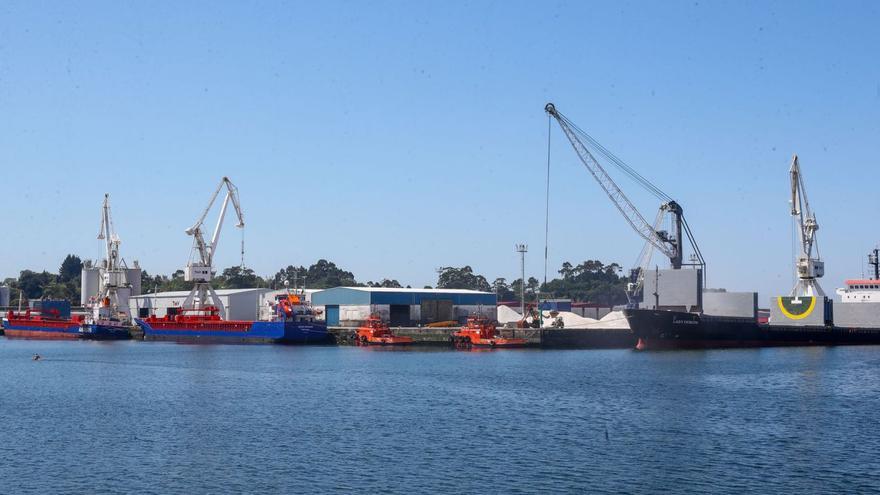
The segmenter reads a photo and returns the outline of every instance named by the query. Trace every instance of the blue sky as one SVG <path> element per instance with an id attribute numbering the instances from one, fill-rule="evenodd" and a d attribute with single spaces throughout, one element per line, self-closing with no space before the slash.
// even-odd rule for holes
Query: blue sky
<path id="1" fill-rule="evenodd" d="M 97 234 L 102 194 L 109 191 L 124 256 L 153 273 L 169 273 L 187 263 L 191 241 L 183 232 L 195 219 L 222 175 L 229 175 L 240 189 L 245 218 L 246 263 L 265 276 L 284 266 L 328 258 L 365 280 L 389 277 L 410 285 L 434 284 L 436 266 L 469 264 L 489 278 L 518 276 L 517 241 L 530 244 L 526 270 L 539 279 L 543 274 L 544 196 L 548 101 L 681 203 L 709 263 L 709 285 L 736 290 L 760 290 L 763 297 L 791 289 L 791 225 L 788 213 L 788 167 L 793 151 L 800 155 L 810 200 L 820 221 L 819 247 L 826 264 L 826 291 L 861 273 L 865 252 L 880 240 L 877 144 L 880 133 L 879 5 L 875 2 L 812 3 L 808 2 L 504 2 L 266 2 L 70 3 L 4 2 L 0 9 L 0 163 L 5 215 L 0 254 L 0 277 L 14 276 L 23 268 L 56 270 L 65 253 L 99 257 Z M 552 139 L 550 266 L 590 259 L 632 265 L 642 244 L 582 167 L 554 124 Z M 216 261 L 220 268 L 238 263 L 240 235 L 227 224 Z M 657 202 L 621 177 L 621 184 L 647 217 L 653 218 Z"/>

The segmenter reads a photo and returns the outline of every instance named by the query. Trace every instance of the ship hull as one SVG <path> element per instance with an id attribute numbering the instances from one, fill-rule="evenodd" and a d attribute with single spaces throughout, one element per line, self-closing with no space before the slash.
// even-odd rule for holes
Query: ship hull
<path id="1" fill-rule="evenodd" d="M 191 324 L 168 322 L 151 322 L 136 318 L 135 323 L 144 331 L 144 340 L 201 343 L 228 343 L 232 344 L 255 343 L 268 343 L 299 344 L 324 343 L 328 341 L 329 335 L 325 325 L 316 323 L 292 322 L 268 322 L 264 321 L 244 322 L 224 322 Z"/>
<path id="2" fill-rule="evenodd" d="M 654 350 L 675 349 L 735 348 L 793 346 L 862 345 L 880 345 L 880 328 L 855 328 L 776 325 L 760 324 L 753 318 L 724 317 L 672 311 L 659 311 L 640 309 L 626 309 L 624 313 L 637 341 L 636 348 Z"/>
<path id="3" fill-rule="evenodd" d="M 83 324 L 80 329 L 81 338 L 89 340 L 124 340 L 132 338 L 128 326 L 95 323 L 93 324 Z"/>
<path id="4" fill-rule="evenodd" d="M 51 325 L 40 324 L 35 322 L 31 323 L 13 320 L 9 320 L 4 325 L 4 333 L 7 338 L 34 339 L 41 340 L 72 340 L 80 338 L 80 325 L 77 321 L 65 324 L 55 323 Z"/>

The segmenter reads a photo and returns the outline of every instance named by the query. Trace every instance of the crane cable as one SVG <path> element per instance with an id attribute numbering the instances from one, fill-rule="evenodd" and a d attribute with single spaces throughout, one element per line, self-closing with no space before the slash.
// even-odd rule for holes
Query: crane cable
<path id="1" fill-rule="evenodd" d="M 602 145 L 595 139 L 580 128 L 573 122 L 565 116 L 557 111 L 556 113 L 563 122 L 577 133 L 581 137 L 585 139 L 592 147 L 628 176 L 635 182 L 659 199 L 665 202 L 672 201 L 672 198 L 627 164 Z"/>
<path id="2" fill-rule="evenodd" d="M 545 239 L 544 262 L 544 284 L 547 284 L 549 233 L 549 212 L 550 176 L 550 172 L 551 140 L 551 134 L 552 126 L 551 117 L 548 113 L 547 154 L 546 192 L 545 197 Z"/>

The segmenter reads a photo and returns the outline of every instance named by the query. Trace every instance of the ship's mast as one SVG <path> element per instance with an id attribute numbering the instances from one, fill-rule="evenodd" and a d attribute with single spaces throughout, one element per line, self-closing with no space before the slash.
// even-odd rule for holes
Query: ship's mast
<path id="1" fill-rule="evenodd" d="M 880 249 L 875 248 L 872 252 L 868 254 L 868 264 L 873 266 L 873 280 L 880 280 Z"/>
<path id="2" fill-rule="evenodd" d="M 791 200 L 791 215 L 796 219 L 800 248 L 800 253 L 795 261 L 795 268 L 798 280 L 791 292 L 792 297 L 811 296 L 822 297 L 824 293 L 818 283 L 818 279 L 824 275 L 824 262 L 819 259 L 818 248 L 816 233 L 819 228 L 815 215 L 810 208 L 799 163 L 798 156 L 794 154 L 790 169 Z M 812 255 L 815 246 L 817 255 Z"/>

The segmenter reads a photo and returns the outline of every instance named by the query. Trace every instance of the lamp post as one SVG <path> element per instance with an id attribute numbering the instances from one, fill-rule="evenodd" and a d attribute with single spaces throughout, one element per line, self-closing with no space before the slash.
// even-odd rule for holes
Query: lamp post
<path id="1" fill-rule="evenodd" d="M 516 244 L 516 251 L 520 253 L 521 261 L 521 313 L 523 320 L 526 317 L 525 312 L 525 286 L 526 282 L 525 277 L 525 254 L 528 250 L 528 246 L 525 244 Z"/>

